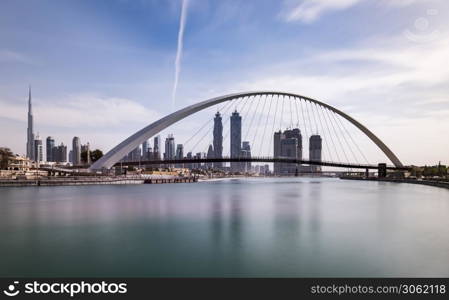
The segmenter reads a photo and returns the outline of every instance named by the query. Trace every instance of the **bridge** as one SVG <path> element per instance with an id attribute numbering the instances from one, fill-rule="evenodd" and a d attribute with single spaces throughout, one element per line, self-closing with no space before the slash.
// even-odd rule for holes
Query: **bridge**
<path id="1" fill-rule="evenodd" d="M 205 164 L 216 163 L 235 162 L 239 163 L 250 162 L 277 163 L 295 164 L 298 165 L 310 165 L 332 167 L 351 169 L 379 169 L 379 165 L 367 164 L 354 164 L 323 161 L 313 161 L 288 158 L 258 157 L 250 157 L 252 158 L 238 157 L 234 158 L 228 157 L 223 157 L 221 158 L 199 158 L 189 159 L 185 158 L 181 159 L 152 160 L 142 161 L 118 162 L 113 166 L 136 166 L 159 165 L 172 165 L 195 164 Z M 384 166 L 388 170 L 399 170 L 405 171 L 410 169 L 410 167 L 404 166 L 397 167 L 390 165 Z"/>
<path id="2" fill-rule="evenodd" d="M 364 125 L 339 109 L 316 99 L 292 93 L 273 91 L 255 91 L 230 94 L 205 100 L 186 107 L 157 120 L 133 134 L 113 148 L 91 166 L 90 171 L 109 169 L 122 163 L 126 165 L 167 165 L 197 163 L 231 163 L 231 169 L 233 163 L 254 162 L 281 164 L 310 165 L 327 167 L 365 169 L 377 169 L 379 164 L 389 160 L 392 164 L 385 168 L 391 170 L 404 170 L 408 169 L 385 143 Z M 169 130 L 183 121 L 209 110 L 209 116 L 216 114 L 216 119 L 209 119 L 201 128 L 189 128 L 190 132 L 196 132 L 182 144 L 178 144 L 180 154 L 174 152 L 174 138 L 166 144 L 164 158 L 148 159 L 145 153 L 133 161 L 126 161 L 126 157 L 150 139 L 165 131 Z M 370 163 L 362 150 L 366 144 L 359 146 L 358 141 L 366 138 L 385 158 Z M 198 136 L 200 132 L 205 133 L 202 137 L 191 149 L 190 155 L 199 148 L 198 157 L 183 156 L 183 147 Z M 221 123 L 223 118 L 231 119 L 235 116 L 227 133 L 223 134 L 225 123 Z M 227 156 L 223 152 L 227 147 L 222 146 L 229 135 L 230 151 Z M 308 150 L 309 160 L 302 157 Z M 159 139 L 158 150 L 160 154 L 162 146 Z M 292 131 L 295 135 L 296 143 L 291 138 Z M 208 136 L 212 141 L 203 139 Z M 208 148 L 210 153 L 204 156 Z M 191 123 L 199 123 L 194 119 Z M 218 128 L 216 121 L 219 116 Z M 257 150 L 260 155 L 254 155 Z"/>

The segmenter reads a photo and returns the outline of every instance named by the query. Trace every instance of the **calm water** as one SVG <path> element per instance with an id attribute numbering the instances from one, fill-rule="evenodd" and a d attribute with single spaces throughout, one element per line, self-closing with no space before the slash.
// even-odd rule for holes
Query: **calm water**
<path id="1" fill-rule="evenodd" d="M 449 190 L 431 187 L 403 184 L 349 181 L 334 179 L 291 178 L 287 179 L 239 179 L 189 184 L 16 188 L 1 188 L 0 193 L 0 276 L 297 276 L 449 276 Z"/>

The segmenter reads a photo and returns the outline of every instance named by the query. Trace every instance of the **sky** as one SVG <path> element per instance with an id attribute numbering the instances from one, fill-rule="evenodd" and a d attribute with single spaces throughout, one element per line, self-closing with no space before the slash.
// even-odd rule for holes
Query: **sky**
<path id="1" fill-rule="evenodd" d="M 58 143 L 70 144 L 73 136 L 78 136 L 93 147 L 108 150 L 141 128 L 176 110 L 199 101 L 233 92 L 257 90 L 277 90 L 305 95 L 333 105 L 359 120 L 383 140 L 405 164 L 423 164 L 449 163 L 449 0 L 334 0 L 236 1 L 190 0 L 184 2 L 184 28 L 180 29 L 183 1 L 179 0 L 1 0 L 0 6 L 0 146 L 5 146 L 20 154 L 25 154 L 28 84 L 32 87 L 35 130 L 43 139 L 52 135 Z M 176 92 L 173 86 L 178 72 Z"/>

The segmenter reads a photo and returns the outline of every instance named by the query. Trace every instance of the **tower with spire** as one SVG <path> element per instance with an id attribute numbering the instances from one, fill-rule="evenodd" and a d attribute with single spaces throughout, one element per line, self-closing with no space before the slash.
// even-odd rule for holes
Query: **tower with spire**
<path id="1" fill-rule="evenodd" d="M 29 86 L 29 90 L 28 109 L 28 121 L 27 134 L 26 155 L 29 159 L 34 160 L 35 160 L 35 150 L 34 141 L 33 122 L 32 105 L 31 100 L 32 102 L 31 93 L 31 86 Z"/>

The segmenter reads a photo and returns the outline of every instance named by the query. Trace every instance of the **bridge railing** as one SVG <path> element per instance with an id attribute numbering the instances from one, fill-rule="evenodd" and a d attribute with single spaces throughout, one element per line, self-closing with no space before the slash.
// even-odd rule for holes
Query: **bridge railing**
<path id="1" fill-rule="evenodd" d="M 175 159 L 153 160 L 122 162 L 115 163 L 115 166 L 121 166 L 154 165 L 168 165 L 191 164 L 206 163 L 229 162 L 255 162 L 278 163 L 285 163 L 303 165 L 315 165 L 320 166 L 361 169 L 378 169 L 379 166 L 374 164 L 364 164 L 342 163 L 328 161 L 306 160 L 284 157 L 271 157 L 267 156 L 247 157 L 229 157 L 225 156 L 220 158 L 189 158 Z M 396 167 L 389 164 L 386 168 L 390 170 L 408 170 L 408 167 Z"/>

